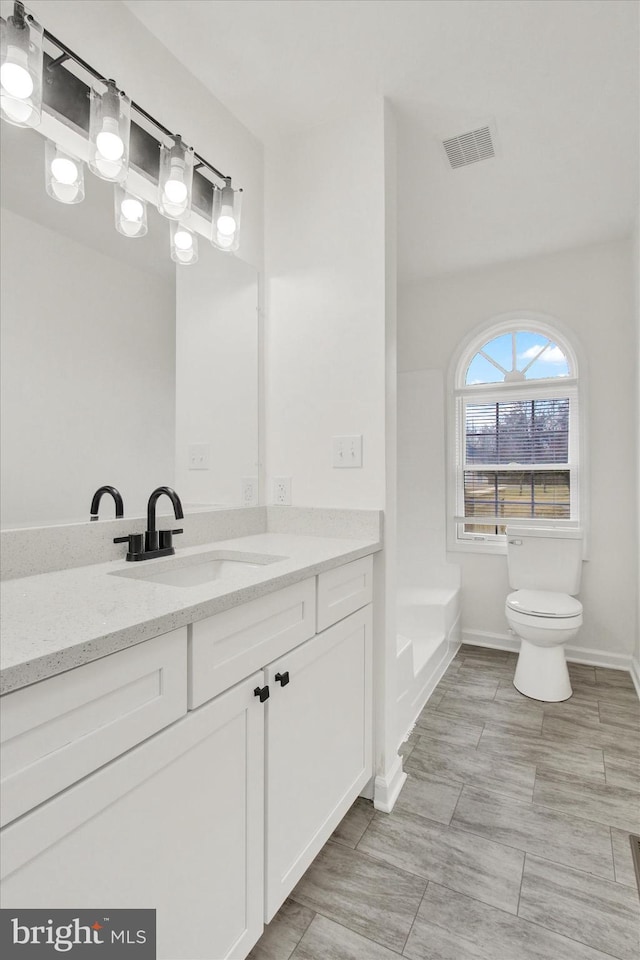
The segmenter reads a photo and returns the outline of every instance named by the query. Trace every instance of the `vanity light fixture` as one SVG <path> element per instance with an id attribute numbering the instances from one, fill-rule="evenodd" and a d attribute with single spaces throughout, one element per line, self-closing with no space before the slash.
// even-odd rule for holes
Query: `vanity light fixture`
<path id="1" fill-rule="evenodd" d="M 178 221 L 188 214 L 191 208 L 194 156 L 193 149 L 185 145 L 180 135 L 176 135 L 171 145 L 161 144 L 159 181 L 158 192 L 158 209 L 161 214 L 170 219 Z"/>
<path id="2" fill-rule="evenodd" d="M 81 202 L 85 197 L 84 178 L 84 165 L 82 161 L 63 150 L 51 140 L 47 139 L 45 145 L 45 177 L 47 194 L 57 201 L 67 204 L 75 204 Z"/>
<path id="3" fill-rule="evenodd" d="M 239 243 L 242 190 L 233 190 L 231 177 L 225 177 L 223 188 L 214 185 L 213 190 L 212 223 L 212 234 L 211 238 L 213 245 L 222 251 L 233 252 L 238 249 Z"/>
<path id="4" fill-rule="evenodd" d="M 43 27 L 25 10 L 23 2 L 15 2 L 13 14 L 2 22 L 0 58 L 0 110 L 2 118 L 16 126 L 27 127 L 35 127 L 40 123 L 42 100 L 43 52 Z"/>
<path id="5" fill-rule="evenodd" d="M 89 168 L 100 178 L 111 181 L 120 182 L 125 180 L 128 172 L 129 160 L 130 117 L 131 101 L 123 92 L 119 91 L 114 80 L 109 80 L 104 83 L 102 93 L 92 85 L 90 97 Z"/>
<path id="6" fill-rule="evenodd" d="M 114 189 L 115 223 L 117 231 L 129 238 L 141 237 L 147 234 L 148 230 L 146 202 L 129 192 L 124 185 L 116 184 Z"/>
<path id="7" fill-rule="evenodd" d="M 170 225 L 171 245 L 171 257 L 177 264 L 184 265 L 189 265 L 198 261 L 198 239 L 197 234 L 184 224 L 177 221 L 172 221 Z"/>
<path id="8" fill-rule="evenodd" d="M 47 113 L 47 131 L 66 124 L 72 128 L 72 137 L 61 131 L 59 140 L 81 155 L 81 159 L 59 148 L 53 140 L 46 139 L 46 190 L 54 199 L 67 204 L 79 203 L 84 197 L 84 159 L 95 174 L 123 189 L 115 194 L 115 218 L 118 231 L 128 237 L 139 237 L 148 233 L 146 202 L 126 188 L 132 148 L 132 184 L 149 201 L 157 183 L 156 203 L 160 213 L 171 221 L 171 256 L 180 265 L 197 262 L 197 232 L 207 235 L 210 210 L 212 215 L 211 240 L 218 249 L 234 253 L 239 247 L 241 189 L 234 189 L 230 179 L 135 102 L 129 99 L 118 87 L 38 23 L 20 0 L 14 0 L 13 15 L 1 21 L 0 88 L 2 118 L 16 125 L 37 127 L 41 123 L 43 100 Z M 193 197 L 195 209 L 191 227 L 184 227 L 191 214 Z M 87 124 L 85 95 L 91 100 Z M 68 60 L 76 66 L 72 72 L 63 67 Z M 77 135 L 88 135 L 88 141 L 77 143 Z M 159 173 L 155 160 L 157 147 L 160 151 Z M 138 115 L 132 129 L 131 113 Z M 43 72 L 48 78 L 43 88 Z"/>

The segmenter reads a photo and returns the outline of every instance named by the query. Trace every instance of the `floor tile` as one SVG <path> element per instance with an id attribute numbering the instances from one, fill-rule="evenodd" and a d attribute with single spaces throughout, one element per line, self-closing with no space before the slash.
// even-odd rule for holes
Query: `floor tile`
<path id="1" fill-rule="evenodd" d="M 599 681 L 592 684 L 587 682 L 581 681 L 572 681 L 572 686 L 577 694 L 594 697 L 599 700 L 612 700 L 620 705 L 625 704 L 633 705 L 638 703 L 638 698 L 635 688 L 626 686 L 614 681 Z"/>
<path id="2" fill-rule="evenodd" d="M 424 710 L 418 718 L 416 725 L 416 732 L 419 737 L 459 746 L 476 747 L 483 730 L 483 723 L 480 723 L 442 715 L 435 711 Z"/>
<path id="3" fill-rule="evenodd" d="M 484 677 L 486 679 L 490 678 L 495 680 L 512 681 L 515 673 L 516 665 L 516 660 L 493 663 L 481 660 L 468 658 L 463 661 L 459 671 L 456 676 L 460 678 Z"/>
<path id="4" fill-rule="evenodd" d="M 640 798 L 637 792 L 576 776 L 558 772 L 541 765 L 537 769 L 533 798 L 534 803 L 538 803 L 583 819 L 628 830 L 636 833 L 640 831 Z"/>
<path id="5" fill-rule="evenodd" d="M 486 905 L 430 881 L 403 954 L 411 960 L 524 960 L 611 960 L 609 956 L 523 919 Z"/>
<path id="6" fill-rule="evenodd" d="M 442 824 L 449 824 L 462 788 L 462 784 L 448 782 L 415 770 L 409 770 L 407 774 L 407 779 L 394 808 L 394 812 L 404 812 L 424 817 Z"/>
<path id="7" fill-rule="evenodd" d="M 464 786 L 451 822 L 452 826 L 523 851 L 610 879 L 615 880 L 609 827 L 578 818 L 534 803 L 523 802 Z"/>
<path id="8" fill-rule="evenodd" d="M 520 734 L 510 734 L 487 724 L 479 742 L 477 750 L 482 755 L 488 753 L 507 760 L 525 762 L 531 764 L 544 764 L 561 771 L 602 781 L 604 773 L 603 755 L 601 750 L 582 745 L 572 745 L 564 740 L 559 741 L 543 736 Z"/>
<path id="9" fill-rule="evenodd" d="M 581 680 L 586 683 L 596 683 L 596 678 L 595 667 L 589 665 L 570 662 L 568 662 L 567 665 L 570 677 L 573 681 L 577 681 Z"/>
<path id="10" fill-rule="evenodd" d="M 608 701 L 599 701 L 599 718 L 602 723 L 611 725 L 620 726 L 631 729 L 635 734 L 640 749 L 640 702 L 634 705 L 626 704 L 622 706 L 607 700 Z"/>
<path id="11" fill-rule="evenodd" d="M 442 680 L 437 689 L 442 693 L 437 706 L 441 704 L 443 698 L 449 694 L 459 697 L 465 700 L 472 698 L 476 699 L 493 700 L 499 684 L 499 680 L 495 678 L 463 674 L 459 672 L 449 680 Z M 427 707 L 431 708 L 436 706 L 430 699 Z"/>
<path id="12" fill-rule="evenodd" d="M 535 768 L 534 764 L 515 762 L 489 752 L 481 752 L 475 749 L 459 748 L 452 750 L 445 745 L 438 744 L 421 737 L 406 764 L 407 771 L 418 771 L 449 782 L 464 783 L 524 800 L 532 800 L 535 775 Z"/>
<path id="13" fill-rule="evenodd" d="M 543 708 L 544 717 L 557 717 L 566 720 L 576 720 L 588 724 L 598 725 L 601 721 L 599 709 L 599 704 L 597 700 L 574 694 L 569 700 L 555 703 L 544 703 Z"/>
<path id="14" fill-rule="evenodd" d="M 519 915 L 622 960 L 637 960 L 640 943 L 640 905 L 636 892 L 629 887 L 541 859 L 527 855 L 520 898 Z"/>
<path id="15" fill-rule="evenodd" d="M 358 849 L 410 872 L 442 884 L 459 892 L 474 896 L 486 903 L 500 907 L 515 914 L 517 910 L 518 898 L 524 856 L 521 852 L 451 827 L 446 827 L 420 817 L 400 812 L 389 815 L 377 814 L 364 835 Z"/>
<path id="16" fill-rule="evenodd" d="M 397 951 L 402 950 L 426 886 L 426 880 L 410 874 L 388 862 L 374 859 L 359 851 L 334 843 L 329 843 L 324 847 L 291 894 L 293 899 L 356 932 Z"/>
<path id="17" fill-rule="evenodd" d="M 417 737 L 409 738 L 402 742 L 398 750 L 399 755 L 403 757 L 404 761 L 408 759 L 415 746 L 417 741 Z"/>
<path id="18" fill-rule="evenodd" d="M 249 955 L 248 960 L 288 960 L 315 915 L 314 911 L 288 898 L 282 906 L 269 925 L 265 927 L 264 933 Z"/>
<path id="19" fill-rule="evenodd" d="M 635 689 L 631 675 L 629 671 L 606 668 L 601 668 L 597 667 L 595 670 L 596 682 L 599 683 L 613 684 L 632 689 Z"/>
<path id="20" fill-rule="evenodd" d="M 375 813 L 372 801 L 358 797 L 332 835 L 331 839 L 350 847 L 355 848 Z"/>
<path id="21" fill-rule="evenodd" d="M 632 756 L 638 756 L 638 738 L 636 732 L 628 728 L 603 723 L 595 724 L 590 721 L 578 719 L 566 720 L 559 717 L 551 717 L 545 716 L 542 727 L 543 736 L 560 744 L 587 745 L 595 749 L 612 748 L 618 753 L 628 753 Z"/>
<path id="22" fill-rule="evenodd" d="M 313 921 L 292 956 L 292 960 L 397 960 L 398 954 L 325 917 L 318 915 Z"/>
<path id="23" fill-rule="evenodd" d="M 615 873 L 616 881 L 631 886 L 637 890 L 637 883 L 630 843 L 629 832 L 612 827 L 611 831 Z"/>
<path id="24" fill-rule="evenodd" d="M 624 788 L 640 792 L 640 759 L 616 754 L 611 749 L 605 749 L 604 754 L 605 774 L 606 782 L 612 786 Z"/>
<path id="25" fill-rule="evenodd" d="M 530 702 L 521 704 L 505 703 L 489 700 L 474 699 L 470 700 L 459 697 L 455 697 L 448 691 L 436 710 L 438 713 L 451 715 L 478 722 L 490 723 L 495 727 L 505 728 L 509 731 L 523 731 L 529 733 L 540 733 L 543 721 L 543 711 L 541 706 L 535 705 Z"/>

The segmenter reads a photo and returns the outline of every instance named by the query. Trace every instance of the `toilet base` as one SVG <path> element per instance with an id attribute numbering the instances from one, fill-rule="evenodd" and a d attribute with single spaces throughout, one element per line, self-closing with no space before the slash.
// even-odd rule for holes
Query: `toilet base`
<path id="1" fill-rule="evenodd" d="M 564 644 L 548 647 L 541 647 L 521 638 L 521 645 L 513 683 L 516 689 L 525 696 L 544 702 L 557 702 L 569 699 L 573 694 L 565 657 Z"/>

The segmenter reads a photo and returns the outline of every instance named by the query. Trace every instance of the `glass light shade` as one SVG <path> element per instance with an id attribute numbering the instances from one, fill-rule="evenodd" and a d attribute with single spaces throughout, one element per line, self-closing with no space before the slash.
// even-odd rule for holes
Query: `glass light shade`
<path id="1" fill-rule="evenodd" d="M 52 140 L 46 140 L 45 147 L 45 168 L 46 190 L 47 194 L 59 202 L 67 204 L 75 204 L 81 202 L 85 197 L 84 176 L 84 165 L 82 161 L 60 149 Z"/>
<path id="2" fill-rule="evenodd" d="M 115 82 L 111 80 L 105 83 L 102 93 L 92 87 L 90 97 L 89 166 L 93 173 L 103 179 L 116 182 L 123 182 L 128 175 L 130 127 L 130 99 L 117 89 Z"/>
<path id="3" fill-rule="evenodd" d="M 180 136 L 176 136 L 172 146 L 161 145 L 158 197 L 158 210 L 164 216 L 172 220 L 180 220 L 188 214 L 191 208 L 194 154 L 193 149 L 186 146 L 182 141 Z"/>
<path id="4" fill-rule="evenodd" d="M 239 249 L 242 190 L 234 190 L 230 179 L 227 179 L 223 188 L 214 185 L 212 215 L 212 242 L 215 247 L 226 252 L 233 252 Z"/>
<path id="5" fill-rule="evenodd" d="M 146 203 L 119 184 L 115 185 L 114 192 L 115 222 L 117 231 L 129 238 L 141 237 L 147 234 L 148 230 Z"/>
<path id="6" fill-rule="evenodd" d="M 171 234 L 171 258 L 177 263 L 183 265 L 188 265 L 197 262 L 198 258 L 198 239 L 197 234 L 180 222 L 174 221 L 170 224 Z"/>
<path id="7" fill-rule="evenodd" d="M 42 102 L 43 50 L 43 29 L 21 5 L 15 3 L 14 14 L 1 23 L 0 66 L 0 112 L 3 119 L 14 125 L 24 127 L 35 127 L 40 123 Z"/>

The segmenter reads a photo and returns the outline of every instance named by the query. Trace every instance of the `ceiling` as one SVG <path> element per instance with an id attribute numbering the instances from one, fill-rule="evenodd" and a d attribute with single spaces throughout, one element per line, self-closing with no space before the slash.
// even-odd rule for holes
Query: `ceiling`
<path id="1" fill-rule="evenodd" d="M 374 95 L 386 95 L 393 105 L 398 121 L 398 188 L 399 272 L 401 279 L 444 273 L 531 256 L 623 235 L 631 230 L 638 208 L 638 115 L 638 3 L 630 0 L 246 0 L 124 0 L 129 10 L 256 135 L 266 142 L 348 114 Z M 496 133 L 497 157 L 455 170 L 449 168 L 440 140 L 464 132 L 490 122 Z"/>

